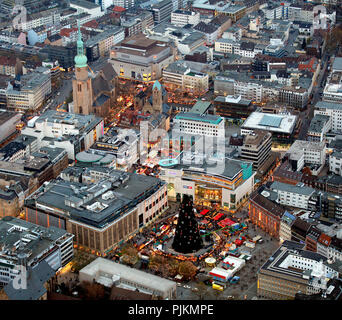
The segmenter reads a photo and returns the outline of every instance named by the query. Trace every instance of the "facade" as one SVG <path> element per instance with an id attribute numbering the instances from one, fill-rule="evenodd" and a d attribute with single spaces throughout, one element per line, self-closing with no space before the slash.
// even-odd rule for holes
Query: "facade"
<path id="1" fill-rule="evenodd" d="M 173 5 L 172 0 L 164 0 L 156 4 L 152 5 L 152 10 L 154 21 L 157 24 L 162 22 L 166 20 L 169 20 L 173 11 Z"/>
<path id="2" fill-rule="evenodd" d="M 331 120 L 331 131 L 335 133 L 339 133 L 342 132 L 342 111 L 341 104 L 336 102 L 320 101 L 318 101 L 315 106 L 314 116 L 315 115 L 322 115 L 329 116 Z"/>
<path id="3" fill-rule="evenodd" d="M 171 13 L 171 24 L 181 27 L 185 27 L 184 26 L 189 24 L 192 25 L 197 25 L 200 21 L 200 14 L 192 11 L 181 10 L 177 10 Z"/>
<path id="4" fill-rule="evenodd" d="M 18 80 L 16 80 L 14 84 L 9 86 L 6 92 L 7 102 L 7 108 L 20 111 L 35 110 L 41 107 L 46 98 L 51 94 L 51 77 L 50 70 L 45 68 L 37 68 L 34 72 L 24 75 Z"/>
<path id="5" fill-rule="evenodd" d="M 1 111 L 0 114 L 0 142 L 2 142 L 16 132 L 16 125 L 19 124 L 21 118 L 21 114 L 17 113 L 9 112 L 5 111 Z"/>
<path id="6" fill-rule="evenodd" d="M 321 232 L 317 227 L 312 225 L 309 230 L 306 236 L 305 243 L 305 249 L 313 252 L 317 252 L 317 248 L 318 240 L 321 234 Z"/>
<path id="7" fill-rule="evenodd" d="M 172 63 L 162 71 L 163 80 L 163 84 L 168 88 L 173 89 L 180 89 L 185 92 L 191 92 L 195 94 L 202 94 L 208 91 L 209 87 L 209 75 L 205 73 L 199 72 L 193 70 L 187 65 L 186 61 L 177 61 Z"/>
<path id="8" fill-rule="evenodd" d="M 293 300 L 297 292 L 301 292 L 310 295 L 319 293 L 328 289 L 327 283 L 330 279 L 334 279 L 338 277 L 338 273 L 329 262 L 327 258 L 318 253 L 315 253 L 304 249 L 304 245 L 289 241 L 285 241 L 282 245 L 260 269 L 258 273 L 257 295 L 260 297 L 273 300 Z"/>
<path id="9" fill-rule="evenodd" d="M 280 222 L 285 210 L 280 206 L 274 202 L 268 199 L 257 191 L 254 191 L 249 200 L 249 217 L 252 223 L 256 225 L 275 238 L 278 239 L 280 238 Z"/>
<path id="10" fill-rule="evenodd" d="M 43 261 L 46 261 L 55 272 L 63 267 L 73 259 L 73 235 L 65 231 L 55 227 L 42 227 L 26 221 L 12 217 L 5 217 L 0 220 L 0 241 L 1 245 L 0 258 L 1 264 L 0 285 L 3 286 L 7 284 L 17 276 L 20 272 L 20 267 L 22 263 L 22 256 L 24 256 L 26 266 L 33 268 Z"/>
<path id="11" fill-rule="evenodd" d="M 123 28 L 121 27 L 113 27 L 110 29 L 108 29 L 87 40 L 85 44 L 85 48 L 89 51 L 88 48 L 92 48 L 96 46 L 98 47 L 99 55 L 102 57 L 109 55 L 111 48 L 122 41 L 125 37 L 125 33 Z"/>
<path id="12" fill-rule="evenodd" d="M 95 117 L 94 115 L 81 115 L 55 111 L 53 110 L 48 110 L 36 120 L 32 127 L 27 127 L 21 131 L 22 133 L 28 136 L 37 138 L 37 142 L 38 148 L 50 145 L 61 148 L 67 151 L 69 159 L 74 160 L 77 153 L 84 150 L 88 150 L 100 137 L 104 135 L 104 123 L 102 118 Z"/>
<path id="13" fill-rule="evenodd" d="M 287 153 L 290 162 L 294 170 L 301 171 L 305 166 L 309 166 L 313 174 L 317 174 L 324 165 L 326 158 L 326 148 L 324 142 L 312 142 L 301 140 L 296 140 L 291 146 Z"/>
<path id="14" fill-rule="evenodd" d="M 277 201 L 281 204 L 287 206 L 300 208 L 305 209 L 309 209 L 309 201 L 310 197 L 315 193 L 315 189 L 306 186 L 302 183 L 300 183 L 295 186 L 275 181 L 270 187 L 270 189 L 278 194 L 278 198 Z"/>
<path id="15" fill-rule="evenodd" d="M 217 96 L 214 101 L 215 113 L 223 117 L 230 119 L 240 119 L 245 120 L 255 109 L 250 100 L 244 99 L 240 95 L 233 96 L 235 95 L 229 95 L 225 96 Z"/>
<path id="16" fill-rule="evenodd" d="M 329 171 L 340 176 L 342 176 L 342 161 L 341 163 L 342 157 L 342 153 L 337 151 L 332 153 L 329 156 Z"/>
<path id="17" fill-rule="evenodd" d="M 65 180 L 54 180 L 43 186 L 25 200 L 26 220 L 45 226 L 49 224 L 66 230 L 75 236 L 74 241 L 77 246 L 100 256 L 105 256 L 122 241 L 127 239 L 142 227 L 167 209 L 168 205 L 166 184 L 157 178 L 124 172 L 109 168 L 99 167 L 102 169 L 89 168 L 92 179 L 82 180 L 82 175 L 78 175 L 81 182 L 71 182 L 68 175 L 62 174 Z"/>
<path id="18" fill-rule="evenodd" d="M 175 198 L 179 195 L 187 194 L 192 196 L 195 203 L 205 206 L 212 207 L 216 205 L 228 211 L 234 212 L 244 204 L 254 189 L 254 180 L 255 172 L 252 171 L 252 165 L 238 160 L 229 159 L 217 160 L 215 164 L 215 158 L 211 158 L 210 165 L 204 162 L 204 158 L 201 159 L 200 154 L 195 161 L 191 156 L 184 159 L 182 164 L 164 164 L 160 163 L 161 167 L 160 178 L 168 183 L 168 193 L 170 198 Z"/>
<path id="19" fill-rule="evenodd" d="M 299 108 L 304 108 L 307 104 L 309 98 L 309 94 L 307 90 L 306 89 L 301 87 L 285 86 L 279 92 L 279 101 L 282 102 L 286 103 L 292 106 Z"/>
<path id="20" fill-rule="evenodd" d="M 158 79 L 162 76 L 162 70 L 174 61 L 174 56 L 170 47 L 164 43 L 146 38 L 146 37 L 140 34 L 141 35 L 135 35 L 122 41 L 121 44 L 112 48 L 109 62 L 113 64 L 114 69 L 117 74 L 121 78 L 146 82 L 152 81 Z"/>
<path id="21" fill-rule="evenodd" d="M 223 117 L 208 114 L 202 115 L 196 113 L 190 112 L 179 112 L 175 117 L 173 121 L 173 130 L 180 133 L 180 134 L 199 135 L 210 137 L 216 137 L 219 139 L 225 139 L 225 121 Z"/>
<path id="22" fill-rule="evenodd" d="M 243 145 L 241 149 L 241 159 L 247 161 L 253 162 L 253 169 L 257 171 L 262 167 L 265 162 L 270 156 L 272 140 L 272 133 L 260 130 L 256 130 L 244 136 L 244 141 Z"/>
<path id="23" fill-rule="evenodd" d="M 176 299 L 176 282 L 135 269 L 103 258 L 98 258 L 82 269 L 80 271 L 79 275 L 81 283 L 83 281 L 96 282 L 104 285 L 111 288 L 114 284 L 117 287 L 141 292 L 165 299 L 170 300 Z"/>
<path id="24" fill-rule="evenodd" d="M 288 212 L 286 211 L 285 211 L 282 217 L 280 222 L 279 239 L 282 243 L 283 242 L 287 240 L 291 240 L 292 236 L 291 232 L 291 228 L 293 223 L 296 219 L 296 217 Z"/>

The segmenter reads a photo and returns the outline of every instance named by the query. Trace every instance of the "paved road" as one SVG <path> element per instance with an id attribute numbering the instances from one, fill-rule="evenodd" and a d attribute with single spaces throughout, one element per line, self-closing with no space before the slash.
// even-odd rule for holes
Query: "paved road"
<path id="1" fill-rule="evenodd" d="M 324 62 L 324 66 L 322 68 L 322 73 L 321 71 L 317 80 L 317 84 L 314 88 L 313 91 L 313 97 L 310 105 L 308 105 L 308 108 L 300 114 L 300 118 L 302 119 L 302 124 L 300 132 L 298 136 L 299 141 L 300 140 L 306 140 L 307 138 L 307 133 L 312 119 L 314 115 L 314 108 L 315 104 L 321 99 L 320 93 L 324 90 L 321 87 L 321 85 L 325 80 L 328 74 L 327 69 L 328 64 L 328 60 L 327 55 L 324 55 L 322 61 Z"/>

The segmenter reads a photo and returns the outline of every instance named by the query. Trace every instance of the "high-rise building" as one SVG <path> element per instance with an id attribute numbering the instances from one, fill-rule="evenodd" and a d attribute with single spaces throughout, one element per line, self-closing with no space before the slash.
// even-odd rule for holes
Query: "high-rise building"
<path id="1" fill-rule="evenodd" d="M 244 139 L 244 143 L 241 150 L 241 157 L 243 160 L 252 161 L 253 163 L 253 169 L 256 170 L 260 169 L 265 162 L 269 157 L 271 152 L 272 134 L 269 132 L 261 130 L 256 130 L 246 135 Z"/>
<path id="2" fill-rule="evenodd" d="M 164 21 L 170 20 L 171 16 L 171 14 L 173 11 L 173 4 L 172 0 L 164 0 L 152 6 L 152 11 L 155 23 L 160 23 Z"/>

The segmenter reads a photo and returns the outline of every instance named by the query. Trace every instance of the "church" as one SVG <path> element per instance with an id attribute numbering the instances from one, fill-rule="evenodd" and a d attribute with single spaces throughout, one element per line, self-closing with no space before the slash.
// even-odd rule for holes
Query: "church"
<path id="1" fill-rule="evenodd" d="M 95 72 L 90 69 L 87 63 L 88 61 L 86 56 L 84 53 L 84 47 L 79 26 L 78 31 L 77 54 L 74 60 L 75 62 L 75 75 L 73 81 L 73 112 L 77 114 L 84 114 L 86 115 L 93 114 L 97 116 L 105 118 L 109 116 L 111 106 L 113 106 L 115 102 L 117 75 L 111 63 L 106 63 L 99 71 Z"/>

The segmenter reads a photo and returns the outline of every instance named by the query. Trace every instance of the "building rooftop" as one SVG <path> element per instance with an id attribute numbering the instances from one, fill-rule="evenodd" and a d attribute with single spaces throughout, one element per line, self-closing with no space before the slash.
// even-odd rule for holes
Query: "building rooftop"
<path id="1" fill-rule="evenodd" d="M 124 280 L 129 280 L 135 284 L 140 284 L 146 288 L 151 288 L 152 291 L 163 291 L 163 292 L 171 290 L 175 288 L 176 283 L 167 279 L 162 278 L 149 273 L 114 262 L 110 260 L 99 257 L 95 260 L 79 271 L 81 279 L 83 274 L 93 276 L 94 278 L 98 278 L 98 274 L 101 274 L 105 277 L 110 278 L 108 279 L 111 283 L 114 276 L 118 277 Z"/>
<path id="2" fill-rule="evenodd" d="M 194 105 L 191 110 L 192 113 L 196 113 L 202 115 L 208 112 L 208 111 L 211 106 L 211 102 L 207 101 L 203 101 L 199 100 Z"/>
<path id="3" fill-rule="evenodd" d="M 325 115 L 317 114 L 312 118 L 308 131 L 308 132 L 317 133 L 322 133 L 324 127 L 327 122 L 329 121 L 330 117 Z"/>
<path id="4" fill-rule="evenodd" d="M 276 181 L 271 184 L 270 189 L 273 190 L 285 191 L 291 193 L 295 193 L 308 196 L 312 195 L 315 191 L 315 189 L 308 187 L 301 183 L 297 184 L 296 186 L 285 183 L 281 183 L 281 182 Z"/>
<path id="5" fill-rule="evenodd" d="M 327 261 L 326 257 L 318 253 L 306 250 L 304 250 L 305 245 L 297 242 L 291 241 L 286 240 L 264 264 L 260 269 L 258 273 L 269 272 L 276 273 L 301 279 L 307 283 L 313 278 L 317 276 L 315 269 L 309 270 L 294 268 L 293 269 L 291 260 L 292 256 L 296 257 L 300 257 L 312 260 L 318 262 L 322 261 L 323 265 L 327 266 L 332 267 Z"/>
<path id="6" fill-rule="evenodd" d="M 206 114 L 202 114 L 191 112 L 179 112 L 175 117 L 176 120 L 182 120 L 195 121 L 208 123 L 212 124 L 216 124 L 216 125 L 222 122 L 223 120 L 223 118 L 219 116 L 215 115 Z"/>
<path id="7" fill-rule="evenodd" d="M 332 65 L 332 70 L 335 71 L 342 71 L 342 57 L 335 57 L 334 61 Z"/>
<path id="8" fill-rule="evenodd" d="M 0 255 L 5 255 L 16 261 L 20 253 L 28 253 L 28 262 L 34 263 L 36 257 L 41 255 L 45 250 L 49 250 L 53 248 L 58 240 L 66 236 L 72 236 L 64 230 L 53 226 L 48 228 L 28 222 L 24 220 L 8 216 L 7 216 L 0 220 L 0 247 L 3 246 Z"/>
<path id="9" fill-rule="evenodd" d="M 76 5 L 77 6 L 82 7 L 86 9 L 92 9 L 99 8 L 100 6 L 92 2 L 84 0 L 70 0 L 70 4 Z"/>
<path id="10" fill-rule="evenodd" d="M 136 201 L 140 202 L 154 193 L 164 184 L 161 180 L 153 177 L 125 172 L 113 169 L 110 174 L 110 178 L 105 178 L 92 185 L 85 184 L 60 180 L 53 180 L 46 185 L 40 188 L 38 192 L 27 198 L 26 205 L 34 207 L 38 207 L 43 206 L 57 208 L 62 216 L 67 216 L 72 219 L 100 228 L 117 219 L 136 206 Z"/>
<path id="11" fill-rule="evenodd" d="M 242 128 L 247 129 L 257 129 L 268 130 L 274 132 L 284 133 L 291 134 L 294 129 L 296 124 L 297 116 L 293 115 L 286 115 L 278 114 L 270 115 L 265 113 L 259 112 L 253 112 L 245 121 L 242 126 Z"/>
<path id="12" fill-rule="evenodd" d="M 315 106 L 315 109 L 329 109 L 338 110 L 342 110 L 342 105 L 341 103 L 337 103 L 324 101 L 318 101 Z"/>

